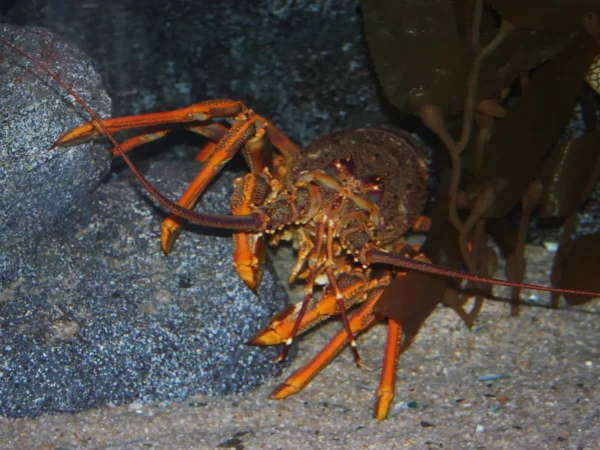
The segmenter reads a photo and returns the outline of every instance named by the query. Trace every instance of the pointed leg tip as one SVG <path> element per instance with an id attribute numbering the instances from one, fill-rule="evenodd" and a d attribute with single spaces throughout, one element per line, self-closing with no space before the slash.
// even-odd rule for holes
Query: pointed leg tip
<path id="1" fill-rule="evenodd" d="M 167 256 L 169 255 L 173 247 L 174 241 L 175 240 L 172 235 L 166 236 L 163 234 L 161 237 L 161 249 L 164 255 Z"/>
<path id="2" fill-rule="evenodd" d="M 281 344 L 284 340 L 282 336 L 277 333 L 271 326 L 267 325 L 257 332 L 255 334 L 248 342 L 248 345 L 261 346 L 266 346 L 277 345 Z"/>
<path id="3" fill-rule="evenodd" d="M 297 389 L 290 385 L 285 383 L 282 383 L 272 392 L 270 398 L 277 400 L 279 400 L 283 399 L 296 392 L 297 392 Z"/>
<path id="4" fill-rule="evenodd" d="M 386 419 L 388 415 L 391 402 L 392 398 L 386 398 L 380 397 L 377 402 L 374 417 L 377 421 L 382 421 Z"/>
<path id="5" fill-rule="evenodd" d="M 245 345 L 254 346 L 264 346 L 269 345 L 262 340 L 262 336 L 260 333 L 254 336 L 245 343 Z"/>
<path id="6" fill-rule="evenodd" d="M 254 295 L 258 296 L 258 288 L 257 284 L 251 281 L 249 281 L 243 280 L 245 285 L 252 291 Z"/>
<path id="7" fill-rule="evenodd" d="M 374 418 L 378 421 L 382 421 L 386 419 L 387 417 L 387 411 L 376 411 Z"/>
<path id="8" fill-rule="evenodd" d="M 279 386 L 276 390 L 271 393 L 270 398 L 274 400 L 279 400 L 283 398 L 280 395 L 280 388 Z"/>
<path id="9" fill-rule="evenodd" d="M 350 347 L 353 353 L 354 357 L 355 364 L 360 368 L 361 368 L 365 367 L 364 363 L 358 351 L 357 344 L 356 346 L 356 342 L 353 338 L 350 342 Z"/>
<path id="10" fill-rule="evenodd" d="M 79 143 L 77 141 L 72 143 L 72 139 L 68 139 L 67 136 L 69 133 L 66 134 L 60 137 L 54 142 L 50 148 L 51 149 L 53 149 L 57 147 L 64 147 Z"/>
<path id="11" fill-rule="evenodd" d="M 290 346 L 286 344 L 284 344 L 284 347 L 277 357 L 274 361 L 274 362 L 279 363 L 283 361 L 286 357 L 288 353 Z"/>
<path id="12" fill-rule="evenodd" d="M 172 250 L 175 242 L 181 233 L 181 225 L 170 218 L 172 217 L 167 217 L 161 225 L 161 249 L 165 255 L 168 255 Z"/>

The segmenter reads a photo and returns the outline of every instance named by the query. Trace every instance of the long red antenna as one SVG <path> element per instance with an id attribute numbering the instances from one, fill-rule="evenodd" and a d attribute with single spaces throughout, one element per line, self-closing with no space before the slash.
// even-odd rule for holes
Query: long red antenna
<path id="1" fill-rule="evenodd" d="M 240 231 L 262 231 L 264 227 L 263 219 L 257 214 L 253 214 L 242 216 L 236 216 L 202 213 L 198 213 L 183 207 L 173 202 L 160 193 L 140 172 L 122 149 L 117 141 L 104 125 L 101 120 L 81 98 L 53 72 L 43 64 L 25 52 L 4 39 L 0 38 L 0 42 L 29 60 L 50 76 L 71 95 L 75 98 L 75 99 L 97 123 L 118 151 L 123 159 L 136 177 L 150 194 L 162 205 L 178 215 L 192 222 L 202 225 Z"/>
<path id="2" fill-rule="evenodd" d="M 567 294 L 585 295 L 587 296 L 600 297 L 600 293 L 581 290 L 560 288 L 537 285 L 507 281 L 473 274 L 465 272 L 460 272 L 402 256 L 377 250 L 366 250 L 364 257 L 365 261 L 373 263 L 383 263 L 398 266 L 406 269 L 454 278 L 459 278 L 471 281 L 503 286 L 514 287 Z"/>

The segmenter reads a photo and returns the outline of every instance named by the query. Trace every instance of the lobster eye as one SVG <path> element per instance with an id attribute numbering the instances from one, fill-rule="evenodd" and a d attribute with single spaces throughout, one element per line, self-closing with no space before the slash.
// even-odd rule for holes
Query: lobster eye
<path id="1" fill-rule="evenodd" d="M 383 195 L 384 194 L 383 189 L 379 189 L 375 190 L 369 190 L 366 194 L 366 199 L 373 203 L 377 205 L 382 201 Z"/>
<path id="2" fill-rule="evenodd" d="M 379 176 L 367 176 L 369 177 L 364 177 L 361 181 L 366 198 L 373 203 L 379 204 L 383 197 L 384 193 L 384 185 Z"/>
<path id="3" fill-rule="evenodd" d="M 343 175 L 352 177 L 355 173 L 355 165 L 350 158 L 344 159 L 336 159 L 329 165 L 323 170 L 329 175 L 334 176 Z"/>

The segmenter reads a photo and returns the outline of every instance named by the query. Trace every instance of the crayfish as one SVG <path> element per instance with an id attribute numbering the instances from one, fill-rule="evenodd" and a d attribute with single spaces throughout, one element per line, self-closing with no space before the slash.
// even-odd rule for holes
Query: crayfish
<path id="1" fill-rule="evenodd" d="M 301 150 L 272 123 L 237 100 L 209 100 L 173 111 L 120 118 L 99 119 L 75 93 L 38 61 L 3 40 L 6 44 L 32 61 L 55 79 L 81 103 L 94 120 L 67 132 L 54 145 L 67 146 L 90 139 L 108 137 L 114 145 L 113 156 L 122 158 L 149 192 L 173 213 L 162 224 L 161 248 L 166 254 L 171 251 L 186 219 L 201 225 L 234 230 L 234 266 L 245 284 L 255 293 L 261 281 L 261 266 L 266 256 L 266 240 L 273 245 L 289 240 L 297 250 L 297 259 L 288 281 L 304 280 L 303 301 L 282 311 L 249 342 L 255 345 L 284 344 L 279 359 L 284 358 L 296 336 L 332 315 L 342 316 L 343 328 L 316 356 L 275 390 L 273 397 L 280 399 L 301 390 L 345 345 L 350 344 L 357 365 L 362 365 L 354 337 L 380 322 L 388 324 L 388 335 L 375 415 L 380 420 L 386 417 L 394 394 L 395 374 L 403 337 L 403 323 L 377 313 L 375 307 L 388 286 L 411 270 L 493 284 L 583 295 L 600 295 L 584 291 L 552 288 L 504 281 L 433 266 L 419 248 L 403 243 L 403 236 L 408 229 L 427 229 L 427 220 L 420 216 L 427 199 L 427 171 L 425 157 L 407 134 L 391 128 L 366 128 L 323 136 Z M 167 199 L 146 181 L 127 156 L 127 152 L 145 143 L 164 137 L 175 123 L 211 140 L 195 158 L 205 165 L 176 205 Z M 239 151 L 251 169 L 249 173 L 235 181 L 230 215 L 203 214 L 192 210 L 208 184 Z M 141 128 L 141 133 L 119 144 L 112 133 Z M 317 284 L 322 286 L 320 299 L 314 298 Z M 355 306 L 356 311 L 348 315 L 348 310 Z"/>

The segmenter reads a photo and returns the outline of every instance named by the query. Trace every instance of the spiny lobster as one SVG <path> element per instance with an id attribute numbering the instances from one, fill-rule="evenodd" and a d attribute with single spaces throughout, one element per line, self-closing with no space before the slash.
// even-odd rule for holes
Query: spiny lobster
<path id="1" fill-rule="evenodd" d="M 5 40 L 0 42 L 27 58 L 52 77 L 80 103 L 94 120 L 67 132 L 54 145 L 65 146 L 100 137 L 108 137 L 114 145 L 113 156 L 122 158 L 147 190 L 172 213 L 162 224 L 161 248 L 166 253 L 170 252 L 181 230 L 183 218 L 201 225 L 234 230 L 234 265 L 243 282 L 255 293 L 261 281 L 261 265 L 265 259 L 265 235 L 274 246 L 281 240 L 291 240 L 299 253 L 289 280 L 305 279 L 304 300 L 279 312 L 249 343 L 257 345 L 284 344 L 279 359 L 284 358 L 296 336 L 332 315 L 341 315 L 343 328 L 314 358 L 285 381 L 272 395 L 280 400 L 302 389 L 346 344 L 350 344 L 356 363 L 362 363 L 353 337 L 380 322 L 388 322 L 388 333 L 375 416 L 380 421 L 387 416 L 394 393 L 395 374 L 403 335 L 403 323 L 376 313 L 375 308 L 387 287 L 411 270 L 484 283 L 564 293 L 599 296 L 599 293 L 510 282 L 443 268 L 430 264 L 418 248 L 402 243 L 402 236 L 410 228 L 427 229 L 427 220 L 420 216 L 427 199 L 425 158 L 405 133 L 389 128 L 369 128 L 323 136 L 300 151 L 275 125 L 240 102 L 232 100 L 209 100 L 173 111 L 120 118 L 99 119 L 74 92 L 43 64 Z M 127 156 L 127 152 L 147 142 L 161 138 L 170 132 L 172 124 L 182 124 L 187 129 L 211 140 L 195 159 L 206 164 L 176 205 L 148 183 Z M 242 153 L 252 171 L 235 181 L 230 216 L 199 213 L 191 210 L 207 185 L 237 152 Z M 144 132 L 119 144 L 113 136 L 115 132 L 153 126 L 153 132 Z M 314 285 L 324 285 L 321 300 L 313 299 Z M 360 303 L 358 310 L 349 316 L 347 310 Z"/>

